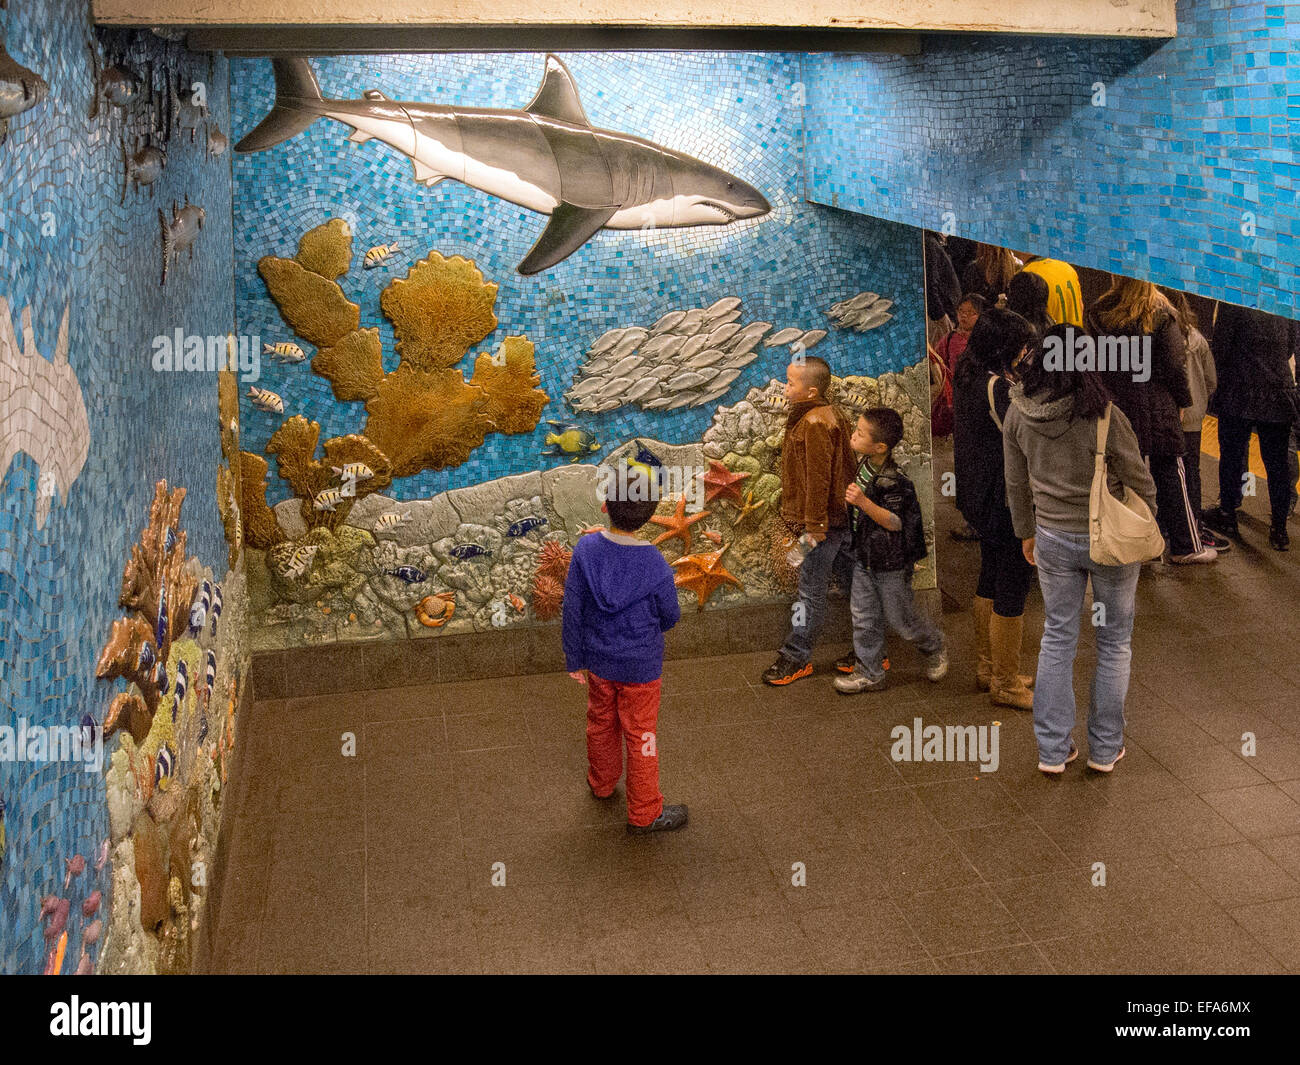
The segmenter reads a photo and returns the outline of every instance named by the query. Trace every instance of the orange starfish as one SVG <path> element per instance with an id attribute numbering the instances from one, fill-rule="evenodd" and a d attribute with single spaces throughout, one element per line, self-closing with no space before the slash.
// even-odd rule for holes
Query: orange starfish
<path id="1" fill-rule="evenodd" d="M 688 518 L 685 514 L 685 495 L 678 499 L 674 515 L 667 517 L 654 515 L 649 519 L 653 523 L 665 527 L 668 531 L 655 538 L 653 542 L 656 546 L 674 538 L 680 539 L 683 545 L 681 553 L 686 554 L 691 550 L 691 526 L 711 514 L 708 510 L 702 510 Z"/>
<path id="2" fill-rule="evenodd" d="M 720 495 L 739 504 L 743 502 L 737 483 L 750 477 L 750 473 L 733 473 L 720 461 L 710 459 L 710 470 L 703 475 L 706 493 L 705 503 L 711 502 Z"/>
<path id="3" fill-rule="evenodd" d="M 721 566 L 721 559 L 731 545 L 726 545 L 716 552 L 684 556 L 670 563 L 674 567 L 680 567 L 674 579 L 675 586 L 696 592 L 699 603 L 699 609 L 703 610 L 705 604 L 719 585 L 726 583 L 743 588 L 742 582 Z"/>

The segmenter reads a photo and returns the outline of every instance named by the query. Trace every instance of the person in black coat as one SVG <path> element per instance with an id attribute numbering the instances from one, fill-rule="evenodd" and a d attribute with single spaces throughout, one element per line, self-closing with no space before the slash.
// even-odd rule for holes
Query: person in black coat
<path id="1" fill-rule="evenodd" d="M 1181 410 L 1193 404 L 1186 371 L 1186 341 L 1173 306 L 1150 282 L 1115 276 L 1109 289 L 1094 303 L 1086 318 L 1096 341 L 1099 361 L 1108 348 L 1102 338 L 1123 338 L 1130 353 L 1130 369 L 1105 369 L 1103 380 L 1114 401 L 1129 420 L 1157 488 L 1157 519 L 1167 544 L 1170 561 L 1177 564 L 1214 562 L 1218 553 L 1201 543 L 1200 516 L 1194 513 L 1187 491 L 1183 460 L 1186 444 L 1181 422 Z M 1133 365 L 1135 344 L 1139 352 L 1150 351 L 1149 363 L 1135 372 Z"/>
<path id="2" fill-rule="evenodd" d="M 1239 536 L 1236 511 L 1241 504 L 1247 452 L 1252 431 L 1257 432 L 1268 483 L 1271 515 L 1270 545 L 1278 551 L 1290 548 L 1286 523 L 1293 480 L 1289 475 L 1288 449 L 1292 423 L 1297 418 L 1297 392 L 1288 361 L 1291 356 L 1300 352 L 1300 323 L 1257 310 L 1221 303 L 1214 321 L 1212 346 L 1218 384 L 1209 409 L 1218 418 L 1220 495 L 1218 505 L 1203 513 L 1207 525 L 1226 535 Z"/>
<path id="3" fill-rule="evenodd" d="M 979 536 L 981 563 L 973 610 L 978 660 L 976 680 L 980 690 L 989 690 L 993 703 L 1032 710 L 1032 679 L 1019 673 L 1025 602 L 1033 579 L 1033 569 L 1024 556 L 1006 500 L 1001 422 L 1010 404 L 1009 383 L 1001 375 L 1001 367 L 1036 342 L 1035 328 L 1019 314 L 994 306 L 982 314 L 958 363 L 954 381 L 954 467 L 957 508 Z"/>
<path id="4" fill-rule="evenodd" d="M 924 237 L 927 317 L 932 321 L 938 322 L 947 316 L 954 324 L 957 317 L 957 307 L 963 295 L 958 276 L 949 257 L 944 241 L 936 234 L 926 230 Z"/>

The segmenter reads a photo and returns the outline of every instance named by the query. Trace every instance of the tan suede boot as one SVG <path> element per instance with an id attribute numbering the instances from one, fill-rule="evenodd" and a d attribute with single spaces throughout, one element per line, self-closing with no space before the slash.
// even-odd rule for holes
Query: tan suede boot
<path id="1" fill-rule="evenodd" d="M 1020 653 L 1023 630 L 1023 617 L 1006 618 L 993 612 L 990 616 L 989 630 L 992 660 L 992 672 L 990 695 L 993 704 L 1007 706 L 1022 710 L 1033 710 L 1033 695 L 1019 672 Z"/>
<path id="2" fill-rule="evenodd" d="M 972 601 L 972 612 L 975 634 L 975 645 L 978 657 L 976 676 L 978 690 L 987 692 L 990 688 L 992 669 L 989 628 L 993 607 L 993 599 L 975 596 Z"/>
<path id="3" fill-rule="evenodd" d="M 976 675 L 978 691 L 990 691 L 992 672 L 992 660 L 989 631 L 990 619 L 993 614 L 993 600 L 977 596 L 972 599 L 972 610 L 975 632 L 978 661 Z M 1032 688 L 1035 678 L 1030 675 L 1020 674 L 1020 681 L 1026 688 Z"/>

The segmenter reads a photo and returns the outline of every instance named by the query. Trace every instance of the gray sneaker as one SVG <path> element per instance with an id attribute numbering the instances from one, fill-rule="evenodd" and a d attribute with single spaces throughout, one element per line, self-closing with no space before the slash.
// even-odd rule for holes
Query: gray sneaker
<path id="1" fill-rule="evenodd" d="M 856 694 L 869 691 L 874 691 L 885 687 L 887 678 L 884 674 L 874 679 L 868 676 L 858 665 L 851 674 L 835 678 L 832 685 L 840 694 Z"/>
<path id="2" fill-rule="evenodd" d="M 927 679 L 933 682 L 937 682 L 941 680 L 948 674 L 949 662 L 945 649 L 941 649 L 933 654 L 925 657 L 926 673 Z"/>
<path id="3" fill-rule="evenodd" d="M 649 825 L 643 826 L 637 826 L 629 823 L 626 827 L 629 834 L 646 834 L 664 831 L 672 831 L 680 828 L 687 824 L 688 818 L 688 809 L 686 805 L 669 805 L 665 804 L 659 817 Z"/>

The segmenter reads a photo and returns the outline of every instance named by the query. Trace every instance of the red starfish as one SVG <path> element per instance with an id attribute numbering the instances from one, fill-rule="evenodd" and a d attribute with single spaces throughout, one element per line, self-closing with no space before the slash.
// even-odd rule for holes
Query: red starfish
<path id="1" fill-rule="evenodd" d="M 709 515 L 710 511 L 704 510 L 688 518 L 685 514 L 685 495 L 678 500 L 675 512 L 671 517 L 651 516 L 650 521 L 669 530 L 654 539 L 653 544 L 659 545 L 670 539 L 677 538 L 683 543 L 682 553 L 686 555 L 691 549 L 691 526 Z"/>
<path id="2" fill-rule="evenodd" d="M 720 461 L 710 459 L 710 470 L 703 476 L 706 492 L 706 503 L 711 502 L 720 495 L 741 505 L 743 501 L 737 484 L 749 477 L 750 473 L 733 473 Z"/>
<path id="3" fill-rule="evenodd" d="M 742 582 L 720 565 L 720 560 L 731 545 L 726 545 L 716 552 L 684 556 L 672 562 L 671 566 L 680 568 L 673 581 L 678 588 L 686 588 L 696 593 L 700 611 L 718 586 L 727 583 L 743 588 Z"/>

